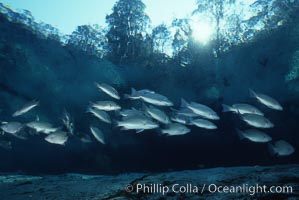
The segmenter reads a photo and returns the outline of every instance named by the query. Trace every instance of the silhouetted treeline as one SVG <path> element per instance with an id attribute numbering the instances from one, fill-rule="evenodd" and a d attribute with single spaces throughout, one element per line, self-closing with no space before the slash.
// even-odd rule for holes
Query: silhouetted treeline
<path id="1" fill-rule="evenodd" d="M 101 27 L 98 25 L 86 25 L 78 26 L 76 30 L 70 35 L 66 36 L 60 36 L 58 30 L 46 24 L 37 25 L 29 11 L 25 11 L 22 13 L 16 13 L 12 11 L 0 4 L 0 8 L 1 13 L 5 13 L 11 21 L 22 22 L 38 32 L 45 31 L 44 35 L 61 41 L 64 45 L 82 50 L 88 53 L 110 61 L 116 64 L 139 64 L 147 66 L 154 66 L 162 64 L 171 64 L 183 66 L 196 65 L 197 60 L 208 55 L 216 57 L 229 50 L 233 47 L 253 40 L 262 33 L 266 33 L 274 29 L 292 22 L 294 15 L 299 12 L 299 0 L 258 0 L 244 8 L 242 1 L 230 0 L 197 0 L 195 9 L 191 14 L 192 18 L 173 19 L 171 26 L 162 24 L 152 27 L 149 16 L 145 12 L 146 5 L 140 0 L 118 0 L 112 8 L 112 13 L 106 16 L 107 27 Z M 214 30 L 209 42 L 203 45 L 196 40 L 193 36 L 196 31 L 196 26 L 200 26 L 199 22 L 204 20 L 212 26 Z"/>

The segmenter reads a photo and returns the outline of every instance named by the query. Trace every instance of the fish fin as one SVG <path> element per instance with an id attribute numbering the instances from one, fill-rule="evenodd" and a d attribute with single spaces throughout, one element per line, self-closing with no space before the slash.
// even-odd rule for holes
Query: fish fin
<path id="1" fill-rule="evenodd" d="M 92 109 L 94 109 L 92 107 L 88 107 L 86 110 L 86 113 L 92 113 Z"/>
<path id="2" fill-rule="evenodd" d="M 97 88 L 100 88 L 101 85 L 99 83 L 95 82 L 94 83 Z"/>
<path id="3" fill-rule="evenodd" d="M 36 100 L 34 100 L 34 104 L 35 102 L 36 106 L 39 106 L 40 105 L 40 101 Z"/>
<path id="4" fill-rule="evenodd" d="M 131 97 L 132 96 L 128 94 L 124 94 L 124 99 L 130 99 Z"/>
<path id="5" fill-rule="evenodd" d="M 149 107 L 144 103 L 142 103 L 142 110 L 146 112 L 147 112 Z"/>
<path id="6" fill-rule="evenodd" d="M 119 130 L 124 131 L 129 130 L 127 128 L 123 127 Z"/>
<path id="7" fill-rule="evenodd" d="M 112 122 L 112 123 L 114 126 L 119 127 L 119 121 L 113 119 Z"/>
<path id="8" fill-rule="evenodd" d="M 188 119 L 186 123 L 186 125 L 191 125 L 189 126 L 194 125 L 196 124 L 192 121 L 194 120 Z"/>
<path id="9" fill-rule="evenodd" d="M 161 129 L 159 131 L 161 135 L 170 135 L 165 131 L 167 130 Z M 168 127 L 166 124 L 166 129 Z"/>
<path id="10" fill-rule="evenodd" d="M 144 129 L 140 129 L 136 130 L 136 133 L 140 133 L 144 131 Z"/>
<path id="11" fill-rule="evenodd" d="M 236 131 L 240 139 L 241 140 L 245 139 L 243 132 L 244 131 L 240 131 L 242 130 L 236 128 Z"/>
<path id="12" fill-rule="evenodd" d="M 235 112 L 235 109 L 234 111 L 233 107 L 230 106 L 225 104 L 222 104 L 222 112 Z"/>
<path id="13" fill-rule="evenodd" d="M 28 138 L 27 137 L 15 134 L 14 135 L 15 137 L 22 140 L 27 140 Z"/>
<path id="14" fill-rule="evenodd" d="M 94 107 L 95 103 L 91 101 L 89 103 L 89 107 Z"/>
<path id="15" fill-rule="evenodd" d="M 2 122 L 0 123 L 2 124 L 7 124 L 9 123 L 4 121 Z"/>
<path id="16" fill-rule="evenodd" d="M 120 111 L 121 110 L 115 110 L 115 115 L 117 116 L 121 116 Z"/>
<path id="17" fill-rule="evenodd" d="M 154 132 L 155 132 L 159 135 L 162 135 L 162 130 L 158 128 L 154 129 L 153 128 Z"/>
<path id="18" fill-rule="evenodd" d="M 60 131 L 63 129 L 63 126 L 60 126 L 54 129 L 56 130 L 53 132 Z M 51 133 L 52 133 L 52 132 L 51 131 Z"/>
<path id="19" fill-rule="evenodd" d="M 271 156 L 274 156 L 278 153 L 275 151 L 275 147 L 271 144 L 269 142 L 268 146 L 268 150 Z"/>
<path id="20" fill-rule="evenodd" d="M 136 95 L 137 92 L 135 88 L 131 88 L 131 94 L 132 96 Z"/>
<path id="21" fill-rule="evenodd" d="M 181 98 L 181 107 L 186 108 L 188 105 L 187 101 L 185 99 Z"/>
<path id="22" fill-rule="evenodd" d="M 145 117 L 152 118 L 152 116 L 147 112 L 143 112 L 143 114 Z"/>
<path id="23" fill-rule="evenodd" d="M 250 97 L 255 98 L 256 98 L 257 95 L 256 92 L 251 89 L 249 89 L 249 93 Z"/>

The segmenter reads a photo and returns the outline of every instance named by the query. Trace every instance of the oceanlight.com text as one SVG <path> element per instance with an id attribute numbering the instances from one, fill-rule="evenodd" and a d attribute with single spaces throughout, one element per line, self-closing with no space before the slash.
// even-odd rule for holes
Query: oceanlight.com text
<path id="1" fill-rule="evenodd" d="M 160 194 L 164 195 L 168 193 L 181 193 L 198 194 L 211 193 L 209 194 L 217 193 L 221 193 L 225 194 L 230 193 L 244 193 L 252 196 L 263 193 L 266 194 L 288 194 L 293 193 L 293 187 L 285 185 L 281 186 L 271 186 L 256 184 L 252 185 L 248 184 L 232 185 L 205 184 L 200 185 L 194 184 L 174 184 L 170 185 L 156 184 L 146 184 L 138 183 L 133 185 L 129 184 L 125 187 L 126 192 L 136 192 L 137 194 L 141 193 L 146 194 Z"/>

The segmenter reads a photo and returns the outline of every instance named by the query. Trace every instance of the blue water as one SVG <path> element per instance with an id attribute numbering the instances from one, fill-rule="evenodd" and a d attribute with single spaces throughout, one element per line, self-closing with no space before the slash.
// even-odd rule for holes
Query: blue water
<path id="1" fill-rule="evenodd" d="M 1 15 L 0 34 L 0 102 L 0 120 L 4 122 L 19 120 L 22 124 L 35 120 L 37 115 L 41 120 L 50 122 L 58 126 L 62 126 L 61 120 L 63 111 L 67 110 L 74 120 L 76 131 L 88 134 L 92 137 L 92 143 L 86 144 L 71 135 L 64 146 L 47 143 L 42 135 L 30 136 L 26 141 L 8 136 L 12 143 L 12 149 L 8 150 L 0 148 L 0 171 L 18 171 L 32 173 L 59 173 L 70 172 L 93 173 L 106 173 L 164 171 L 230 166 L 294 164 L 299 162 L 298 149 L 299 145 L 298 126 L 299 112 L 298 78 L 288 83 L 285 78 L 296 59 L 299 41 L 295 33 L 298 20 L 257 39 L 252 42 L 235 47 L 216 58 L 208 48 L 197 54 L 197 61 L 185 67 L 176 64 L 174 60 L 164 64 L 158 64 L 153 61 L 146 64 L 141 62 L 115 63 L 108 59 L 100 59 L 76 48 L 61 45 L 57 40 L 39 37 L 19 24 L 9 22 Z M 137 134 L 133 131 L 122 131 L 113 125 L 106 125 L 85 112 L 90 101 L 111 100 L 107 95 L 98 91 L 94 84 L 95 81 L 109 84 L 116 88 L 122 97 L 119 103 L 123 108 L 142 107 L 142 103 L 138 100 L 132 101 L 123 99 L 124 93 L 130 93 L 132 87 L 139 89 L 150 89 L 166 96 L 179 108 L 181 98 L 211 106 L 222 119 L 216 122 L 218 129 L 213 131 L 192 127 L 190 134 L 172 137 L 162 136 L 158 130 L 145 131 Z M 275 141 L 283 139 L 291 143 L 296 150 L 292 155 L 284 157 L 271 156 L 266 145 L 239 139 L 234 128 L 244 129 L 249 128 L 238 116 L 231 113 L 222 113 L 222 103 L 228 104 L 239 103 L 248 103 L 257 107 L 274 123 L 275 127 L 266 131 Z M 270 95 L 283 105 L 284 111 L 276 111 L 268 108 L 249 97 L 249 88 Z M 18 118 L 10 117 L 13 112 L 32 99 L 40 100 L 40 105 L 33 110 Z M 106 135 L 107 145 L 99 144 L 92 136 L 89 130 L 89 125 L 96 125 Z M 117 114 L 111 114 L 112 118 L 118 119 Z M 171 109 L 163 108 L 169 114 Z"/>

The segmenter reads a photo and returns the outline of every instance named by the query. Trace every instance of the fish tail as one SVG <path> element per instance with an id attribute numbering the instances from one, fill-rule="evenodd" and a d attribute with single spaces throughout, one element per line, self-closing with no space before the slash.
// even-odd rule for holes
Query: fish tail
<path id="1" fill-rule="evenodd" d="M 116 120 L 114 120 L 112 121 L 114 126 L 119 127 L 120 126 L 120 122 Z"/>
<path id="2" fill-rule="evenodd" d="M 92 113 L 93 108 L 92 107 L 88 107 L 86 110 L 86 113 Z"/>
<path id="3" fill-rule="evenodd" d="M 251 89 L 249 89 L 249 93 L 250 97 L 251 97 L 255 98 L 257 95 L 255 91 Z"/>
<path id="4" fill-rule="evenodd" d="M 273 145 L 269 143 L 268 146 L 268 150 L 271 156 L 275 156 L 277 153 L 274 146 Z"/>
<path id="5" fill-rule="evenodd" d="M 135 88 L 131 88 L 131 94 L 132 96 L 136 95 L 137 92 Z"/>
<path id="6" fill-rule="evenodd" d="M 222 104 L 222 112 L 234 112 L 235 111 L 234 108 L 228 105 L 224 104 Z"/>
<path id="7" fill-rule="evenodd" d="M 241 141 L 242 140 L 245 138 L 243 132 L 244 131 L 240 131 L 242 130 L 235 128 L 237 129 L 235 129 Z"/>
<path id="8" fill-rule="evenodd" d="M 182 98 L 181 99 L 181 107 L 185 108 L 186 106 L 187 108 L 188 104 L 186 100 Z"/>
<path id="9" fill-rule="evenodd" d="M 162 133 L 163 130 L 158 128 L 157 129 L 153 129 L 159 136 L 163 135 L 163 131 Z"/>
<path id="10" fill-rule="evenodd" d="M 124 99 L 130 99 L 131 95 L 127 94 L 124 94 Z"/>
<path id="11" fill-rule="evenodd" d="M 12 117 L 16 117 L 20 115 L 19 114 L 16 110 L 16 112 L 12 114 Z"/>
<path id="12" fill-rule="evenodd" d="M 160 135 L 164 135 L 167 134 L 165 130 L 161 129 L 157 129 L 157 130 Z"/>
<path id="13" fill-rule="evenodd" d="M 101 85 L 99 83 L 95 82 L 94 83 L 97 88 L 100 88 Z"/>
<path id="14" fill-rule="evenodd" d="M 95 103 L 90 101 L 89 103 L 89 107 L 94 107 L 95 105 Z"/>

